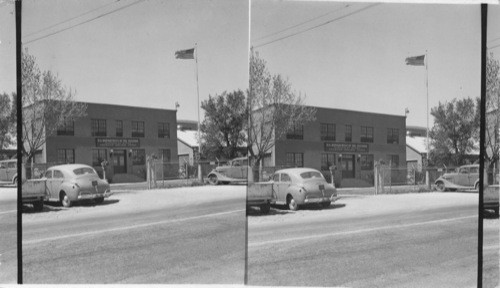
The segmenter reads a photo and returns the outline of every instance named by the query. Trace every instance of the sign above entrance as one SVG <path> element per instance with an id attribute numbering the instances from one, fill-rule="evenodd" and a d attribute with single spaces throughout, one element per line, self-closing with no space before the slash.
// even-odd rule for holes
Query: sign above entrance
<path id="1" fill-rule="evenodd" d="M 124 148 L 140 147 L 140 144 L 139 139 L 135 138 L 96 138 L 96 147 L 126 147 Z"/>
<path id="2" fill-rule="evenodd" d="M 324 144 L 324 148 L 325 152 L 357 152 L 364 153 L 369 152 L 369 145 L 367 144 L 346 143 L 339 143 L 325 142 Z"/>

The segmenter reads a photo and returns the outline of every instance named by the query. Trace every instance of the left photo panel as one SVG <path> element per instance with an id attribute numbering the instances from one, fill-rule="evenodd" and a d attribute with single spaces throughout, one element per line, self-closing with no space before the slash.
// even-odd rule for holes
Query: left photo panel
<path id="1" fill-rule="evenodd" d="M 104 0 L 92 1 L 70 0 L 22 0 L 22 104 L 23 140 L 22 283 L 31 284 L 243 284 L 245 272 L 246 217 L 246 175 L 239 181 L 224 181 L 224 167 L 233 165 L 235 158 L 245 157 L 244 126 L 240 127 L 242 139 L 226 141 L 223 125 L 226 121 L 239 121 L 230 116 L 245 110 L 245 92 L 248 86 L 248 1 L 219 0 L 213 1 Z M 13 257 L 15 261 L 15 214 L 0 214 L 0 221 L 13 220 Z M 9 101 L 16 81 L 11 86 L 2 87 Z M 10 256 L 0 255 L 3 268 Z M 10 17 L 10 5 L 1 12 Z"/>
<path id="2" fill-rule="evenodd" d="M 17 238 L 17 171 L 16 112 L 16 38 L 15 29 L 16 25 L 14 1 L 0 0 L 0 284 L 14 284 L 18 283 Z"/>

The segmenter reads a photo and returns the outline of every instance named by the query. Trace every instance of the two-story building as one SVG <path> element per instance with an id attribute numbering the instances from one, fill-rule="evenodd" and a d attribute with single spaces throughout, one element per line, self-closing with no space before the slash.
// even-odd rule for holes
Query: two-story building
<path id="1" fill-rule="evenodd" d="M 274 146 L 263 161 L 264 166 L 274 166 L 278 168 L 287 167 L 308 167 L 320 170 L 328 177 L 330 165 L 336 167 L 335 181 L 343 187 L 356 186 L 368 186 L 373 185 L 374 164 L 379 160 L 394 167 L 406 168 L 406 145 L 405 141 L 406 131 L 406 117 L 402 116 L 315 107 L 317 111 L 315 121 L 298 125 L 290 131 L 281 139 L 277 139 Z"/>
<path id="2" fill-rule="evenodd" d="M 102 174 L 101 163 L 107 160 L 106 177 L 114 182 L 145 180 L 146 174 L 146 162 L 147 156 L 154 155 L 165 162 L 177 161 L 177 130 L 176 111 L 172 110 L 91 103 L 84 103 L 87 105 L 86 116 L 67 123 L 63 126 L 58 128 L 56 133 L 46 138 L 46 142 L 36 158 L 36 162 L 49 164 L 74 163 L 88 164 L 92 166 Z"/>

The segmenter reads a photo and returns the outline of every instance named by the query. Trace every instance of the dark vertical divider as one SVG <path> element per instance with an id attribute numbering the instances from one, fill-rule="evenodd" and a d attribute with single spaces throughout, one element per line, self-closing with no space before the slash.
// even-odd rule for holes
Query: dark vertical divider
<path id="1" fill-rule="evenodd" d="M 21 10 L 22 4 L 21 0 L 15 0 L 16 28 L 16 68 L 17 90 L 17 98 L 16 102 L 17 106 L 17 163 L 18 175 L 22 175 L 22 108 L 22 80 L 21 61 L 22 57 L 21 28 L 21 17 L 22 15 Z M 18 284 L 23 284 L 22 257 L 22 193 L 22 189 L 21 185 L 22 181 L 22 176 L 17 178 L 17 242 L 18 278 Z"/>

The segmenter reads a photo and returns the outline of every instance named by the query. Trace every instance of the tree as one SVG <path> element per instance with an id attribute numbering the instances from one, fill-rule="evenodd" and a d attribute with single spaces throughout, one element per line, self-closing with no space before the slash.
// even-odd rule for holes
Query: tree
<path id="1" fill-rule="evenodd" d="M 470 153 L 475 147 L 479 133 L 480 110 L 479 99 L 466 98 L 460 100 L 454 99 L 450 102 L 440 103 L 438 106 L 431 109 L 431 115 L 434 116 L 434 125 L 429 134 L 433 148 L 430 152 L 430 160 L 435 165 L 454 165 L 456 166 L 465 164 L 466 155 Z"/>
<path id="2" fill-rule="evenodd" d="M 36 58 L 28 53 L 26 48 L 22 54 L 22 115 L 23 133 L 22 137 L 23 143 L 23 154 L 28 162 L 32 160 L 36 152 L 45 144 L 46 138 L 54 134 L 58 128 L 67 123 L 75 120 L 86 115 L 86 104 L 73 101 L 75 92 L 62 86 L 61 80 L 50 71 L 45 71 L 41 72 L 36 62 Z"/>
<path id="3" fill-rule="evenodd" d="M 492 153 L 486 153 L 486 159 L 492 167 L 499 159 L 500 136 L 499 138 L 500 108 L 499 110 L 500 103 L 500 62 L 494 58 L 494 54 L 490 52 L 487 58 L 486 73 L 486 120 L 485 143 L 487 151 Z"/>
<path id="4" fill-rule="evenodd" d="M 200 127 L 202 133 L 203 145 L 202 150 L 205 157 L 212 158 L 221 158 L 230 159 L 238 156 L 238 148 L 246 143 L 246 135 L 245 131 L 248 117 L 248 108 L 246 105 L 246 99 L 243 91 L 239 90 L 230 93 L 224 92 L 220 95 L 211 96 L 206 100 L 201 103 L 201 108 L 205 110 L 205 118 Z"/>
<path id="5" fill-rule="evenodd" d="M 254 160 L 254 165 L 260 165 L 261 161 L 270 151 L 275 146 L 275 140 L 280 139 L 295 126 L 315 120 L 316 109 L 304 105 L 304 97 L 291 90 L 291 84 L 279 74 L 271 75 L 266 66 L 267 64 L 265 60 L 260 58 L 259 54 L 252 49 L 250 59 L 250 82 L 247 101 L 250 112 L 248 132 L 248 149 L 250 156 Z"/>
<path id="6" fill-rule="evenodd" d="M 0 94 L 0 149 L 5 148 L 15 143 L 16 129 L 17 125 L 16 124 L 17 117 L 16 119 L 17 112 L 16 105 L 16 100 L 17 98 L 14 92 L 11 97 L 6 93 L 2 93 L 4 94 Z"/>

